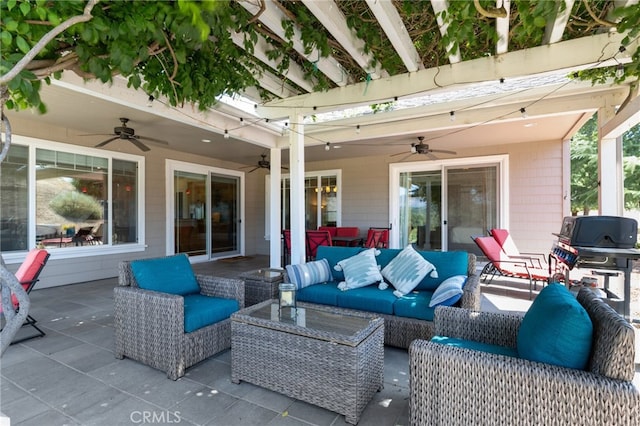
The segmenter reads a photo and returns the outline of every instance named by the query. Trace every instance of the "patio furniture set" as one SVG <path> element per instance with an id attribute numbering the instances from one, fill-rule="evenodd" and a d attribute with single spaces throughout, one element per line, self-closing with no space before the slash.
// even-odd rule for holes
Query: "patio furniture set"
<path id="1" fill-rule="evenodd" d="M 185 255 L 120 263 L 120 284 L 115 290 L 116 357 L 129 357 L 164 371 L 174 380 L 182 376 L 186 368 L 222 350 L 231 348 L 231 382 L 245 381 L 342 414 L 348 423 L 356 424 L 373 395 L 383 387 L 383 345 L 410 348 L 410 424 L 471 424 L 497 421 L 520 424 L 563 423 L 565 419 L 594 425 L 604 414 L 591 415 L 598 410 L 606 413 L 609 424 L 629 425 L 640 416 L 640 394 L 631 381 L 634 374 L 634 335 L 630 325 L 600 299 L 582 291 L 572 309 L 582 309 L 580 319 L 594 331 L 586 339 L 586 364 L 581 367 L 554 365 L 554 359 L 529 359 L 517 341 L 527 317 L 480 312 L 479 278 L 475 266 L 475 256 L 464 252 L 418 252 L 409 248 L 376 250 L 359 247 L 319 247 L 317 260 L 301 265 L 287 265 L 286 272 L 267 269 L 245 273 L 237 280 L 194 275 Z M 279 310 L 277 287 L 285 280 L 296 286 L 297 305 L 285 314 Z M 564 322 L 551 315 L 542 330 L 553 329 Z M 574 345 L 574 336 L 567 336 L 568 346 Z M 557 284 L 544 287 L 555 291 Z M 582 419 L 583 411 L 591 417 Z"/>

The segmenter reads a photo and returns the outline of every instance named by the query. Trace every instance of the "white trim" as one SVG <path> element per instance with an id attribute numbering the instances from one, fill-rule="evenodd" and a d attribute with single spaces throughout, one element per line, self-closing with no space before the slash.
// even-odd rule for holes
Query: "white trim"
<path id="1" fill-rule="evenodd" d="M 211 174 L 225 175 L 239 179 L 239 209 L 238 216 L 240 237 L 238 243 L 238 255 L 245 255 L 245 243 L 246 239 L 245 230 L 245 173 L 237 170 L 215 167 L 169 159 L 165 159 L 165 226 L 167 230 L 165 244 L 165 251 L 166 255 L 170 255 L 174 254 L 175 241 L 173 232 L 175 203 L 174 198 L 174 175 L 175 171 L 181 171 L 205 175 L 207 183 L 207 198 L 210 199 L 209 193 L 211 181 Z M 190 262 L 208 261 L 214 259 L 221 259 L 229 256 L 220 256 L 212 257 L 210 245 L 208 241 L 207 246 L 207 255 L 190 257 Z"/>
<path id="2" fill-rule="evenodd" d="M 115 254 L 139 252 L 144 251 L 146 247 L 144 220 L 145 220 L 145 157 L 137 155 L 115 152 L 94 148 L 80 146 L 14 134 L 12 138 L 12 144 L 26 146 L 28 150 L 28 224 L 27 237 L 28 245 L 25 251 L 17 251 L 3 252 L 2 255 L 7 264 L 19 263 L 23 261 L 28 250 L 35 248 L 36 230 L 36 149 L 43 149 L 61 152 L 98 157 L 107 159 L 109 169 L 107 186 L 108 194 L 108 226 L 106 232 L 112 238 L 113 214 L 112 207 L 113 201 L 112 182 L 113 174 L 112 159 L 135 162 L 138 166 L 137 175 L 138 186 L 137 191 L 137 231 L 138 243 L 107 244 L 91 246 L 56 248 L 52 247 L 46 247 L 51 255 L 51 260 L 99 256 Z"/>
<path id="3" fill-rule="evenodd" d="M 498 164 L 498 176 L 499 194 L 497 210 L 498 216 L 497 220 L 500 227 L 508 228 L 509 222 L 509 156 L 505 154 L 500 155 L 493 155 L 478 157 L 467 157 L 451 159 L 427 161 L 421 161 L 389 164 L 389 215 L 390 223 L 393 229 L 399 230 L 399 219 L 398 215 L 399 209 L 399 177 L 401 173 L 420 171 L 443 171 L 447 168 L 459 166 L 476 166 L 486 164 Z M 390 232 L 389 247 L 395 248 L 399 247 L 399 232 Z M 443 179 L 443 188 L 447 181 Z"/>

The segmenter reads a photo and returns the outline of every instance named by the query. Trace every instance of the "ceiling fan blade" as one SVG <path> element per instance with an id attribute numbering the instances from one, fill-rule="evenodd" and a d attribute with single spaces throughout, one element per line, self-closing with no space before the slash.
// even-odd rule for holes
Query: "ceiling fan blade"
<path id="1" fill-rule="evenodd" d="M 136 136 L 136 138 L 147 141 L 165 145 L 169 145 L 170 144 L 166 141 L 154 138 L 143 136 Z"/>
<path id="2" fill-rule="evenodd" d="M 126 140 L 128 140 L 141 150 L 145 152 L 150 151 L 150 148 L 149 148 L 141 142 L 135 137 L 131 137 Z"/>
<path id="3" fill-rule="evenodd" d="M 401 155 L 405 155 L 407 154 L 406 151 L 405 152 L 401 152 L 394 154 L 389 155 L 392 157 L 393 157 Z M 410 155 L 413 153 L 408 154 Z"/>
<path id="4" fill-rule="evenodd" d="M 447 153 L 445 154 L 457 155 L 457 153 L 453 151 L 448 150 L 430 149 L 430 152 Z"/>
<path id="5" fill-rule="evenodd" d="M 99 134 L 79 134 L 78 136 L 112 136 L 117 136 L 117 135 L 113 133 L 103 134 L 105 133 L 101 133 Z"/>
<path id="6" fill-rule="evenodd" d="M 94 146 L 96 147 L 96 148 L 104 146 L 109 143 L 117 139 L 119 139 L 119 136 L 115 136 L 100 143 Z"/>
<path id="7" fill-rule="evenodd" d="M 411 154 L 407 154 L 407 155 L 398 161 L 402 162 L 404 161 L 413 155 L 415 154 L 413 153 L 409 153 Z"/>
<path id="8" fill-rule="evenodd" d="M 431 160 L 438 160 L 438 157 L 437 157 L 430 152 L 426 153 L 427 157 Z"/>
<path id="9" fill-rule="evenodd" d="M 251 173 L 260 168 L 261 167 L 256 167 L 251 170 L 246 173 Z"/>

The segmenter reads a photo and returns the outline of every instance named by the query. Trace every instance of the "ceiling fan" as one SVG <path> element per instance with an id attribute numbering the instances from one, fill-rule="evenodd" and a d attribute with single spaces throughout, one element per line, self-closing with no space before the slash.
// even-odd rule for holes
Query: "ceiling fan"
<path id="1" fill-rule="evenodd" d="M 455 155 L 458 153 L 449 150 L 431 149 L 429 145 L 424 143 L 424 136 L 418 136 L 418 143 L 412 143 L 411 146 L 410 153 L 406 157 L 401 160 L 402 161 L 410 156 L 414 154 L 423 154 L 427 155 L 430 159 L 435 160 L 439 158 L 432 154 L 435 153 L 439 153 Z M 394 154 L 390 156 L 395 156 L 405 154 L 404 152 L 400 153 Z"/>
<path id="2" fill-rule="evenodd" d="M 120 126 L 114 127 L 114 131 L 111 135 L 112 137 L 94 146 L 97 147 L 102 147 L 109 143 L 118 139 L 127 140 L 141 150 L 146 152 L 151 149 L 140 141 L 141 139 L 161 144 L 168 145 L 168 142 L 154 138 L 141 136 L 135 134 L 135 130 L 127 125 L 129 118 L 120 118 L 122 125 Z M 90 135 L 82 135 L 85 136 L 92 136 Z"/>
<path id="3" fill-rule="evenodd" d="M 265 154 L 261 154 L 261 158 L 262 159 L 257 162 L 257 166 L 247 166 L 242 168 L 245 168 L 254 167 L 253 169 L 248 172 L 249 173 L 250 173 L 258 169 L 265 169 L 269 170 L 270 168 L 270 161 L 267 160 Z M 281 169 L 288 170 L 288 168 L 284 167 L 280 167 L 283 168 Z"/>

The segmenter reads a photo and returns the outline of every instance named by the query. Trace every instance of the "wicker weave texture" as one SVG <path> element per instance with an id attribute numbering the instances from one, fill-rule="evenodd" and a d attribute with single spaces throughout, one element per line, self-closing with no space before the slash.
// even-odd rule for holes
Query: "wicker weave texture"
<path id="1" fill-rule="evenodd" d="M 250 306 L 272 299 L 277 298 L 279 293 L 278 286 L 282 280 L 271 282 L 267 282 L 246 278 L 244 279 L 245 285 L 245 292 L 246 302 L 245 306 Z"/>
<path id="2" fill-rule="evenodd" d="M 328 340 L 326 332 L 319 332 L 315 338 L 313 330 L 305 330 L 304 335 L 296 333 L 296 327 L 275 329 L 260 325 L 268 322 L 259 321 L 245 322 L 239 313 L 232 316 L 232 382 L 246 381 L 344 415 L 348 423 L 356 424 L 362 412 L 373 396 L 383 385 L 383 358 L 384 324 L 380 321 L 363 331 L 363 337 L 355 345 L 343 344 Z"/>
<path id="3" fill-rule="evenodd" d="M 230 347 L 231 341 L 231 325 L 228 319 L 188 333 L 184 333 L 184 302 L 181 296 L 145 290 L 139 288 L 131 271 L 130 262 L 126 261 L 119 264 L 119 286 L 114 289 L 115 356 L 120 359 L 127 357 L 164 371 L 170 379 L 175 380 L 184 375 L 186 368 Z M 242 308 L 244 305 L 244 286 L 242 281 L 234 279 L 196 275 L 203 294 L 220 297 L 237 299 Z"/>
<path id="4" fill-rule="evenodd" d="M 498 425 L 615 425 L 628 426 L 637 425 L 640 414 L 640 393 L 631 381 L 612 378 L 601 374 L 601 367 L 591 367 L 592 371 L 582 371 L 493 354 L 432 343 L 424 340 L 415 340 L 409 348 L 410 368 L 410 425 L 469 425 L 473 424 Z M 601 300 L 589 295 L 580 295 L 579 299 L 592 318 L 594 329 L 608 330 L 599 336 L 594 336 L 594 340 L 601 340 L 600 344 L 594 344 L 593 351 L 611 352 L 597 345 L 618 347 L 625 355 L 621 357 L 633 368 L 633 356 L 629 360 L 626 354 L 634 348 L 633 339 L 627 339 L 626 332 L 628 325 L 618 321 L 619 315 Z M 469 312 L 450 314 L 454 309 L 438 309 L 436 313 L 436 330 L 455 330 L 460 338 L 489 337 L 485 342 L 489 343 L 509 340 L 515 329 L 515 316 L 495 314 L 495 320 L 510 329 L 498 337 L 491 337 L 492 332 L 479 332 L 479 324 L 489 323 L 491 314 L 483 313 L 479 316 Z M 630 367 L 617 365 L 615 375 Z M 458 321 L 454 326 L 440 325 L 441 322 Z M 469 332 L 464 331 L 466 324 L 471 324 Z M 492 325 L 491 330 L 495 331 L 498 327 Z M 621 342 L 619 335 L 625 335 Z"/>

